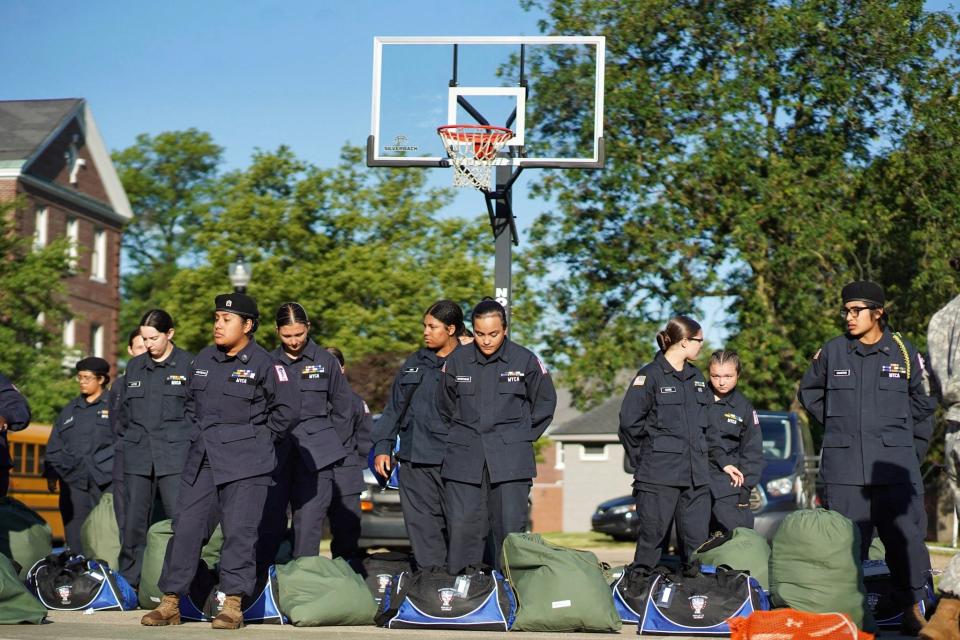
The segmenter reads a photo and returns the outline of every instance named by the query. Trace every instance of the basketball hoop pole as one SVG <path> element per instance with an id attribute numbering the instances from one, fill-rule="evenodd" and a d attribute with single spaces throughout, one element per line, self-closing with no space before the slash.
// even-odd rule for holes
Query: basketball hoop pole
<path id="1" fill-rule="evenodd" d="M 496 166 L 495 173 L 496 190 L 492 192 L 483 191 L 493 231 L 495 243 L 495 260 L 494 271 L 495 299 L 503 305 L 506 311 L 509 327 L 512 301 L 512 248 L 519 242 L 512 207 L 512 186 L 519 174 L 519 170 L 513 170 L 511 166 L 504 164 Z"/>

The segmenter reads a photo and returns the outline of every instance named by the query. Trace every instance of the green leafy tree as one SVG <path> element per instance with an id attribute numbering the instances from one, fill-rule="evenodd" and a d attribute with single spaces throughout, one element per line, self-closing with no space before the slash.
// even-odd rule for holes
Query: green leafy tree
<path id="1" fill-rule="evenodd" d="M 64 373 L 62 365 L 64 353 L 60 333 L 50 328 L 60 326 L 65 317 L 63 279 L 71 273 L 67 240 L 60 240 L 38 249 L 33 248 L 31 239 L 18 235 L 14 213 L 22 201 L 0 203 L 0 253 L 4 258 L 0 263 L 0 371 L 14 382 L 29 401 L 35 422 L 51 422 L 70 397 L 77 394 L 76 385 Z M 42 315 L 44 323 L 37 322 Z"/>
<path id="2" fill-rule="evenodd" d="M 153 136 L 144 133 L 138 136 L 134 145 L 113 154 L 113 160 L 136 216 L 124 229 L 123 242 L 124 258 L 128 265 L 122 278 L 123 300 L 120 318 L 121 334 L 135 327 L 143 312 L 157 303 L 168 283 L 173 280 L 182 265 L 198 262 L 204 253 L 194 242 L 195 234 L 210 215 L 223 150 L 213 142 L 210 134 L 193 129 L 165 132 Z"/>
<path id="3" fill-rule="evenodd" d="M 546 283 L 540 298 L 556 325 L 544 334 L 549 356 L 561 365 L 581 404 L 594 402 L 617 389 L 616 374 L 651 357 L 653 329 L 675 312 L 698 313 L 706 299 L 721 300 L 731 316 L 730 343 L 746 360 L 745 389 L 758 407 L 789 407 L 808 360 L 824 340 L 839 332 L 839 290 L 846 281 L 869 277 L 887 284 L 908 335 L 916 339 L 947 286 L 923 289 L 943 274 L 944 253 L 956 237 L 956 193 L 951 126 L 955 126 L 957 23 L 950 15 L 924 13 L 921 0 L 901 2 L 812 0 L 745 2 L 579 0 L 572 2 L 525 2 L 543 8 L 542 32 L 560 35 L 594 33 L 607 35 L 606 112 L 607 169 L 600 172 L 563 171 L 544 174 L 536 192 L 555 198 L 557 209 L 540 216 L 531 231 L 535 245 L 525 258 L 532 272 Z M 537 134 L 577 146 L 592 129 L 569 93 L 593 91 L 584 82 L 594 61 L 567 51 L 534 55 L 529 75 L 538 99 L 529 120 Z M 945 141 L 928 151 L 933 124 Z M 953 231 L 935 230 L 951 215 Z"/>
<path id="4" fill-rule="evenodd" d="M 361 148 L 345 146 L 338 166 L 320 169 L 296 157 L 287 147 L 255 154 L 248 168 L 225 174 L 213 190 L 217 195 L 210 205 L 215 214 L 206 216 L 191 241 L 203 249 L 203 263 L 181 267 L 155 298 L 177 321 L 177 342 L 186 349 L 197 350 L 211 342 L 213 298 L 230 290 L 227 268 L 240 252 L 252 263 L 253 278 L 247 292 L 257 299 L 263 319 L 258 339 L 265 347 L 274 348 L 273 313 L 283 301 L 301 301 L 311 316 L 314 337 L 319 343 L 341 348 L 350 364 L 368 355 L 415 351 L 422 342 L 421 314 L 434 300 L 445 297 L 468 304 L 489 293 L 487 265 L 491 248 L 488 233 L 479 214 L 472 220 L 437 215 L 453 196 L 449 189 L 428 188 L 424 171 L 366 169 Z"/>

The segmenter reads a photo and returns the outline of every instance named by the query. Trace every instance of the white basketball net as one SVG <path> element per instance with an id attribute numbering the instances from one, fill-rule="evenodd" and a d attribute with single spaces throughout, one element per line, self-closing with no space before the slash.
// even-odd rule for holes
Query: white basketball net
<path id="1" fill-rule="evenodd" d="M 500 151 L 508 140 L 513 137 L 513 132 L 504 128 L 480 125 L 449 125 L 437 129 L 453 165 L 454 173 L 453 186 L 458 187 L 472 187 L 482 191 L 490 190 L 492 168 Z"/>

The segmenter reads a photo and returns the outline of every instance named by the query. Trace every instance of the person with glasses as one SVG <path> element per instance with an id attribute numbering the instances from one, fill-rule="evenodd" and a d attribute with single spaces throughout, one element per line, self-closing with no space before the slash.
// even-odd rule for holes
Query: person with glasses
<path id="1" fill-rule="evenodd" d="M 45 453 L 45 472 L 50 492 L 56 492 L 58 481 L 60 486 L 59 507 L 64 526 L 67 547 L 75 554 L 85 554 L 81 541 L 81 526 L 88 515 L 111 484 L 115 440 L 110 418 L 110 403 L 107 391 L 110 367 L 107 361 L 98 357 L 87 357 L 76 363 L 77 378 L 80 394 L 63 409 L 54 423 Z"/>
<path id="2" fill-rule="evenodd" d="M 634 471 L 633 494 L 640 526 L 632 570 L 649 573 L 658 563 L 661 555 L 661 545 L 676 514 L 680 555 L 685 559 L 708 538 L 710 512 L 709 473 L 706 434 L 709 406 L 713 399 L 702 374 L 691 362 L 697 359 L 703 346 L 703 334 L 699 324 L 688 316 L 677 315 L 656 336 L 659 351 L 654 359 L 639 370 L 627 390 L 620 411 L 619 437 Z"/>
<path id="3" fill-rule="evenodd" d="M 847 332 L 828 342 L 816 353 L 801 382 L 798 399 L 812 418 L 824 425 L 820 469 L 823 504 L 853 521 L 860 530 L 862 560 L 867 560 L 874 527 L 885 546 L 887 562 L 902 610 L 900 634 L 916 636 L 925 622 L 920 604 L 924 595 L 929 558 L 925 544 L 925 517 L 919 461 L 926 448 L 915 443 L 925 439 L 918 429 L 926 428 L 936 404 L 924 389 L 924 364 L 915 347 L 889 328 L 886 322 L 884 289 L 870 280 L 848 283 L 841 291 L 843 306 L 840 312 Z"/>

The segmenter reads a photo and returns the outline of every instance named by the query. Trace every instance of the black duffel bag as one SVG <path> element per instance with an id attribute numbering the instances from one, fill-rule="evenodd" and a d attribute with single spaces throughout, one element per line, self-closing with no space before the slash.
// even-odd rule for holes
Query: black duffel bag
<path id="1" fill-rule="evenodd" d="M 408 553 L 392 551 L 371 554 L 356 562 L 352 563 L 355 571 L 362 576 L 376 602 L 379 604 L 390 586 L 394 577 L 404 573 L 410 574 L 415 568 L 415 563 L 412 555 Z"/>

